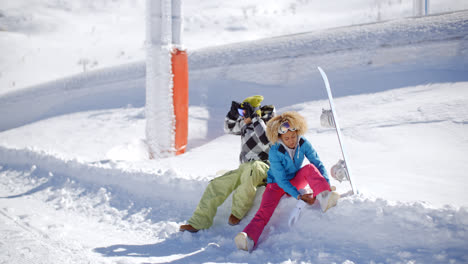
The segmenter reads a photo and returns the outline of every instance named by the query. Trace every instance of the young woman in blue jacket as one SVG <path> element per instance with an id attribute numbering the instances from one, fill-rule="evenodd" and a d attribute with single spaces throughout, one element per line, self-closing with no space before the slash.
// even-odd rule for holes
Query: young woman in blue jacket
<path id="1" fill-rule="evenodd" d="M 238 249 L 251 251 L 257 243 L 260 236 L 271 217 L 283 195 L 287 194 L 299 200 L 303 200 L 308 204 L 313 204 L 316 200 L 319 200 L 322 211 L 326 211 L 330 208 L 336 205 L 337 201 L 340 197 L 338 193 L 331 191 L 330 187 L 328 174 L 323 164 L 309 141 L 303 137 L 308 128 L 304 118 L 298 112 L 286 112 L 271 119 L 267 124 L 267 136 L 272 145 L 269 154 L 270 167 L 267 174 L 267 186 L 264 192 L 259 210 L 249 224 L 234 238 Z M 297 190 L 302 189 L 308 185 L 312 190 L 314 194 L 305 194 L 303 195 Z M 308 159 L 310 163 L 302 167 L 304 157 Z"/>

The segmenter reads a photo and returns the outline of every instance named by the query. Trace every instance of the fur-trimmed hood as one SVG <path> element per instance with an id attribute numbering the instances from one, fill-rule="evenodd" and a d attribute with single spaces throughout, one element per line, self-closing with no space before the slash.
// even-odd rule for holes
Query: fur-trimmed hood
<path id="1" fill-rule="evenodd" d="M 267 124 L 267 136 L 271 143 L 271 144 L 275 144 L 279 139 L 279 135 L 278 130 L 281 124 L 287 121 L 291 127 L 296 128 L 297 135 L 299 137 L 305 134 L 307 130 L 307 124 L 305 120 L 299 113 L 291 111 L 292 112 L 286 112 L 280 115 L 273 117 Z"/>

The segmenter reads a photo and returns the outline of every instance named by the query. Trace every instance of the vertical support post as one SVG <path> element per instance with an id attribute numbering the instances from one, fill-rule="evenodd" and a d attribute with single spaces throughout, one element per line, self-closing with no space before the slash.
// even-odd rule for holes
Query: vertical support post
<path id="1" fill-rule="evenodd" d="M 175 49 L 172 54 L 172 60 L 173 82 L 174 85 L 173 90 L 174 112 L 175 116 L 175 147 L 176 155 L 182 154 L 185 152 L 188 140 L 188 107 L 189 103 L 188 88 L 188 57 L 186 51 Z"/>
<path id="2" fill-rule="evenodd" d="M 172 56 L 173 88 L 173 96 L 175 120 L 175 145 L 176 155 L 184 153 L 186 149 L 188 138 L 188 107 L 189 103 L 188 90 L 188 56 L 182 45 L 182 32 L 183 28 L 182 17 L 182 0 L 172 0 L 172 41 L 173 47 Z"/>
<path id="3" fill-rule="evenodd" d="M 145 114 L 146 116 L 146 137 L 150 158 L 161 158 L 171 156 L 175 152 L 174 141 L 174 131 L 175 127 L 173 103 L 173 89 L 171 59 L 171 45 L 172 39 L 171 14 L 172 10 L 171 5 L 171 0 L 146 0 L 146 13 L 147 11 L 146 26 L 146 98 Z"/>
<path id="4" fill-rule="evenodd" d="M 424 0 L 413 0 L 413 16 L 422 16 L 423 14 L 423 7 L 422 9 L 423 4 L 422 4 Z"/>
<path id="5" fill-rule="evenodd" d="M 429 15 L 430 9 L 429 10 L 430 0 L 425 0 L 425 14 L 426 16 Z"/>
<path id="6" fill-rule="evenodd" d="M 429 9 L 430 1 L 431 0 L 413 0 L 413 16 L 421 16 L 428 15 L 430 11 Z"/>
<path id="7" fill-rule="evenodd" d="M 181 44 L 182 46 L 182 32 L 183 28 L 182 17 L 182 1 L 180 0 L 172 0 L 172 42 L 175 46 L 175 48 L 180 49 L 182 49 Z"/>
<path id="8" fill-rule="evenodd" d="M 182 15 L 181 0 L 147 0 L 146 5 L 147 9 L 146 32 L 147 37 L 146 82 L 146 101 L 145 112 L 147 121 L 146 128 L 146 137 L 149 150 L 150 158 L 163 158 L 184 153 L 186 148 L 188 136 L 188 56 L 182 45 Z"/>

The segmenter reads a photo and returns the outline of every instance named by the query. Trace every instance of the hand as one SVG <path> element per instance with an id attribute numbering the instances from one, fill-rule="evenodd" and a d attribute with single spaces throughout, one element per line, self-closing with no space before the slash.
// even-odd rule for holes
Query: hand
<path id="1" fill-rule="evenodd" d="M 242 107 L 245 111 L 245 118 L 251 118 L 255 116 L 256 114 L 256 113 L 253 106 L 249 103 L 247 102 L 243 102 Z"/>
<path id="2" fill-rule="evenodd" d="M 236 120 L 239 116 L 238 109 L 241 108 L 240 104 L 238 102 L 232 101 L 231 107 L 229 112 L 228 113 L 228 117 L 231 119 Z"/>
<path id="3" fill-rule="evenodd" d="M 316 197 L 313 197 L 313 194 L 303 194 L 305 195 L 301 195 L 300 198 L 302 200 L 308 204 L 310 205 L 314 204 L 315 200 L 316 202 Z"/>

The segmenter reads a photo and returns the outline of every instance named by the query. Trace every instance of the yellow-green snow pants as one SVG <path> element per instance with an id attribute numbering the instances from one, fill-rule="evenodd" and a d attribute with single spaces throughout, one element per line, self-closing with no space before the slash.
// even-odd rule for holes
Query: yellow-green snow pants
<path id="1" fill-rule="evenodd" d="M 232 206 L 231 213 L 239 219 L 243 218 L 252 206 L 255 196 L 257 187 L 263 184 L 267 176 L 267 172 L 269 168 L 267 164 L 261 161 L 251 161 L 240 165 L 238 169 L 230 171 L 221 176 L 214 179 L 209 183 L 196 209 L 188 223 L 197 229 L 208 229 L 212 224 L 218 208 L 229 196 L 233 191 L 232 200 Z"/>

